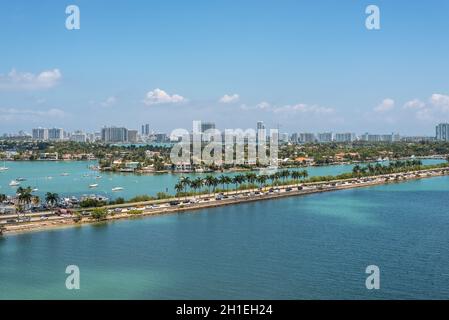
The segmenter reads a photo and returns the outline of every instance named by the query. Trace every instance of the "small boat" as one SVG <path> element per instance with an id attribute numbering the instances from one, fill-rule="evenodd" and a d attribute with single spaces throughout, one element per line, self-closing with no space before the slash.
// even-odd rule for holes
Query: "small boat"
<path id="1" fill-rule="evenodd" d="M 26 178 L 24 178 L 18 177 L 20 178 L 16 178 L 15 181 L 20 181 L 18 182 L 25 181 L 26 181 Z"/>
<path id="2" fill-rule="evenodd" d="M 0 172 L 3 171 L 5 171 L 9 169 L 10 168 L 6 167 L 6 163 L 4 160 L 4 164 L 1 168 L 0 166 Z"/>
<path id="3" fill-rule="evenodd" d="M 32 192 L 36 192 L 40 190 L 38 188 L 34 188 L 33 187 Z"/>
<path id="4" fill-rule="evenodd" d="M 91 184 L 90 183 L 89 188 L 94 188 L 98 187 L 98 184 Z"/>
<path id="5" fill-rule="evenodd" d="M 61 173 L 61 176 L 69 176 L 69 173 Z"/>
<path id="6" fill-rule="evenodd" d="M 121 187 L 116 187 L 112 188 L 113 193 L 114 192 L 121 191 L 124 189 Z"/>
<path id="7" fill-rule="evenodd" d="M 14 187 L 15 186 L 19 186 L 20 184 L 20 182 L 15 180 L 12 180 L 9 184 L 9 186 Z"/>
<path id="8" fill-rule="evenodd" d="M 101 176 L 96 176 L 96 179 L 101 179 L 103 177 Z"/>

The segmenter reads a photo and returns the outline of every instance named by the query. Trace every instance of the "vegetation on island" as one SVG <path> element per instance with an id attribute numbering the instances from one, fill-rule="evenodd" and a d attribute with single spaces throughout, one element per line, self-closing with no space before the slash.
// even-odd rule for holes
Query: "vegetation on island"
<path id="1" fill-rule="evenodd" d="M 41 142 L 4 140 L 0 142 L 0 159 L 17 160 L 62 160 L 85 160 L 96 159 L 101 170 L 132 172 L 158 172 L 175 170 L 176 166 L 170 161 L 170 153 L 171 149 L 169 145 L 115 145 L 98 142 L 90 143 L 81 143 L 68 141 L 58 142 Z M 449 154 L 449 143 L 437 141 L 407 142 L 403 141 L 393 142 L 370 142 L 357 141 L 341 143 L 337 142 L 297 144 L 280 144 L 279 151 L 280 166 L 285 168 L 307 165 L 322 165 L 346 162 L 364 162 L 375 161 L 379 158 L 393 160 L 399 160 L 413 156 L 420 157 L 435 155 L 445 156 Z M 216 171 L 232 169 L 250 170 L 259 165 L 257 161 L 253 164 L 229 165 L 221 166 L 198 164 L 189 169 L 194 171 L 198 169 Z M 245 155 L 248 150 L 245 145 Z"/>

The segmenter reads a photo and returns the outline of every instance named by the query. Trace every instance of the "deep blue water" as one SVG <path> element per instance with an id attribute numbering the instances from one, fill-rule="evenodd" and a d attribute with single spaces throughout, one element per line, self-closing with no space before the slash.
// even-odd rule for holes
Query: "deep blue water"
<path id="1" fill-rule="evenodd" d="M 244 204 L 194 212 L 116 222 L 98 225 L 8 236 L 0 240 L 0 298 L 45 298 L 204 299 L 350 299 L 406 299 L 429 298 L 449 298 L 449 177 L 439 177 L 416 181 Z M 65 288 L 65 267 L 72 264 L 78 265 L 81 272 L 81 290 L 71 292 Z M 381 274 L 381 289 L 374 291 L 365 289 L 365 267 L 373 264 L 379 266 Z"/>

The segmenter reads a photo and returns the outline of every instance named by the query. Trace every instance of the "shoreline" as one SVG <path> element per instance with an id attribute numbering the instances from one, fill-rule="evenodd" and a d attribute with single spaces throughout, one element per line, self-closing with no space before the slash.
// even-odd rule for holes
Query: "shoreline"
<path id="1" fill-rule="evenodd" d="M 280 199 L 288 197 L 301 196 L 313 194 L 381 185 L 449 175 L 449 166 L 435 169 L 428 169 L 416 171 L 346 179 L 312 183 L 305 183 L 293 185 L 286 185 L 270 188 L 279 190 L 279 192 L 265 193 L 258 195 L 254 194 L 256 189 L 251 190 L 233 191 L 225 194 L 230 198 L 219 200 L 214 199 L 217 194 L 203 195 L 198 197 L 199 202 L 172 206 L 167 206 L 150 209 L 144 208 L 137 209 L 143 212 L 139 214 L 118 213 L 113 215 L 109 215 L 106 219 L 98 221 L 88 217 L 83 217 L 80 221 L 75 222 L 72 217 L 55 217 L 49 220 L 24 222 L 17 224 L 4 226 L 3 236 L 33 232 L 37 232 L 72 227 L 81 227 L 86 225 L 90 225 L 109 222 L 118 220 L 142 218 L 200 210 L 259 201 Z M 114 208 L 128 208 L 155 202 L 143 202 L 141 203 L 128 203 Z M 165 205 L 172 201 L 185 201 L 184 198 L 171 198 L 157 203 Z M 187 199 L 198 199 L 195 197 L 187 197 Z M 264 192 L 271 187 L 263 188 Z M 299 185 L 302 189 L 298 190 Z"/>

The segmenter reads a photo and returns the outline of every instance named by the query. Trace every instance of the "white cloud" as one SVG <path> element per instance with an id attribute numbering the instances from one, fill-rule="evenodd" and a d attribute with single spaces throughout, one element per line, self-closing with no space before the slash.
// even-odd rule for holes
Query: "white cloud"
<path id="1" fill-rule="evenodd" d="M 449 111 L 449 96 L 441 94 L 433 94 L 430 98 L 430 103 L 439 108 L 443 111 L 445 112 Z"/>
<path id="2" fill-rule="evenodd" d="M 258 103 L 256 107 L 260 109 L 267 109 L 271 107 L 270 103 L 263 101 L 264 102 L 260 102 L 259 105 Z"/>
<path id="3" fill-rule="evenodd" d="M 118 99 L 114 96 L 111 96 L 107 98 L 107 99 L 100 103 L 101 106 L 105 107 L 109 107 L 116 104 Z"/>
<path id="4" fill-rule="evenodd" d="M 14 69 L 5 75 L 0 75 L 0 90 L 35 90 L 52 88 L 60 82 L 62 75 L 59 69 L 56 69 L 43 71 L 37 75 L 32 73 L 26 72 L 18 72 Z"/>
<path id="5" fill-rule="evenodd" d="M 240 98 L 238 94 L 235 94 L 231 95 L 225 94 L 224 96 L 220 98 L 219 102 L 222 103 L 228 104 L 229 103 L 234 103 L 240 100 L 238 99 Z"/>
<path id="6" fill-rule="evenodd" d="M 405 109 L 421 109 L 425 107 L 425 103 L 418 99 L 413 99 L 413 100 L 406 102 L 403 107 Z"/>
<path id="7" fill-rule="evenodd" d="M 187 99 L 177 94 L 170 95 L 166 92 L 158 88 L 151 91 L 149 91 L 146 95 L 143 101 L 145 105 L 151 106 L 149 105 L 166 104 L 170 104 L 179 103 L 187 101 Z"/>
<path id="8" fill-rule="evenodd" d="M 393 109 L 395 105 L 395 101 L 393 99 L 387 98 L 388 99 L 384 99 L 378 106 L 377 105 L 374 109 L 375 112 L 384 112 L 389 111 Z"/>

